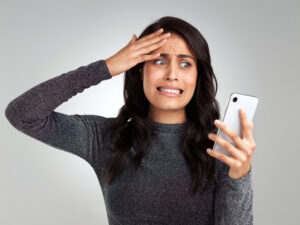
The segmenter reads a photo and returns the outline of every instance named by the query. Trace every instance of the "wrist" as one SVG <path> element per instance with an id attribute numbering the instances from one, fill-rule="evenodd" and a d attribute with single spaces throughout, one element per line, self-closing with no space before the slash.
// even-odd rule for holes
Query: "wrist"
<path id="1" fill-rule="evenodd" d="M 108 69 L 110 74 L 111 74 L 112 77 L 116 75 L 113 69 L 112 63 L 111 62 L 111 58 L 106 59 L 104 60 Z"/>

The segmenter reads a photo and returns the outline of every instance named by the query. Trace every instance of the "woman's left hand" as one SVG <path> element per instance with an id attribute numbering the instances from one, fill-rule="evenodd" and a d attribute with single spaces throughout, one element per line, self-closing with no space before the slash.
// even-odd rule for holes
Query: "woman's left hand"
<path id="1" fill-rule="evenodd" d="M 216 142 L 230 153 L 232 157 L 226 155 L 215 151 L 211 149 L 206 149 L 209 155 L 216 158 L 225 163 L 230 167 L 228 174 L 229 177 L 236 179 L 243 177 L 250 171 L 250 167 L 254 151 L 256 147 L 256 143 L 254 142 L 253 135 L 253 122 L 249 125 L 246 114 L 241 108 L 239 112 L 242 126 L 242 131 L 243 139 L 236 133 L 231 129 L 226 126 L 221 120 L 219 125 L 218 122 L 220 120 L 215 120 L 214 123 L 221 130 L 234 142 L 236 146 L 235 146 L 226 140 L 215 134 L 211 133 L 208 136 L 209 139 Z"/>

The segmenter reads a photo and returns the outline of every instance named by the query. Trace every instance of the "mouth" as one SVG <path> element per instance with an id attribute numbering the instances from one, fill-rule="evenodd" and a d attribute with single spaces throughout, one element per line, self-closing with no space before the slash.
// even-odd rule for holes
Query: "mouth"
<path id="1" fill-rule="evenodd" d="M 166 89 L 159 87 L 157 87 L 158 92 L 163 95 L 170 96 L 181 96 L 183 92 L 183 90 L 181 89 Z"/>

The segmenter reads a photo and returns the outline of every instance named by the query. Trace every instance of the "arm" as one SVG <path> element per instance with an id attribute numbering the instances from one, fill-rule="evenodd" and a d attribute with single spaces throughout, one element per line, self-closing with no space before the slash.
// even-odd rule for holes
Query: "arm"
<path id="1" fill-rule="evenodd" d="M 6 118 L 14 127 L 25 134 L 52 146 L 72 153 L 81 157 L 92 164 L 92 147 L 89 143 L 93 138 L 93 127 L 96 117 L 100 122 L 104 122 L 106 118 L 100 116 L 88 115 L 68 115 L 53 111 L 61 104 L 90 86 L 95 85 L 106 79 L 110 79 L 112 77 L 106 65 L 104 60 L 99 60 L 86 66 L 82 66 L 74 70 L 55 77 L 37 85 L 16 98 L 9 103 L 5 111 Z"/>
<path id="2" fill-rule="evenodd" d="M 215 225 L 253 225 L 253 213 L 252 209 L 253 205 L 253 195 L 252 172 L 252 165 L 248 174 L 241 178 L 235 179 L 228 176 L 229 166 L 226 164 L 216 159 L 218 174 L 219 185 L 216 187 L 215 194 Z"/>

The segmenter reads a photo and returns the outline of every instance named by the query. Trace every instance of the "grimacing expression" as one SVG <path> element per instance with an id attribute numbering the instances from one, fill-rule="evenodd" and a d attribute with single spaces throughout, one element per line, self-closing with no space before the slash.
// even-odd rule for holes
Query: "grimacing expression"
<path id="1" fill-rule="evenodd" d="M 172 33 L 165 44 L 151 53 L 159 53 L 162 55 L 153 60 L 145 61 L 142 76 L 144 93 L 150 104 L 150 107 L 155 110 L 172 110 L 179 111 L 184 110 L 185 106 L 189 103 L 194 93 L 196 87 L 197 73 L 197 61 L 196 57 L 183 38 L 176 34 Z M 157 88 L 163 86 L 172 86 L 183 90 L 181 96 L 173 97 L 162 95 Z M 181 55 L 188 55 L 186 56 L 180 56 Z"/>

